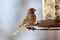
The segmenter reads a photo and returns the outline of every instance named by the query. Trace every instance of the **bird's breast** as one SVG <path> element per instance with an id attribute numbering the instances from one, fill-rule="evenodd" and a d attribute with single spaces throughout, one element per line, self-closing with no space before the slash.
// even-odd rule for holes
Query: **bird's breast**
<path id="1" fill-rule="evenodd" d="M 33 15 L 31 17 L 33 22 L 37 21 L 36 20 L 36 18 L 35 14 L 31 14 Z"/>

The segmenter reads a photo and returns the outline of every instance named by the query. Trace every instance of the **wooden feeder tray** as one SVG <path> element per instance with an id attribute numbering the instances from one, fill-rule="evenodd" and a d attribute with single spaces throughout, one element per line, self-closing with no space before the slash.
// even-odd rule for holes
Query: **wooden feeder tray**
<path id="1" fill-rule="evenodd" d="M 48 20 L 50 19 L 46 20 L 41 20 L 36 23 L 38 24 L 34 24 L 35 26 L 42 27 L 42 28 L 43 29 L 37 29 L 35 30 L 60 30 L 60 19 L 52 20 Z M 45 29 L 44 29 L 43 28 L 47 28 Z"/>

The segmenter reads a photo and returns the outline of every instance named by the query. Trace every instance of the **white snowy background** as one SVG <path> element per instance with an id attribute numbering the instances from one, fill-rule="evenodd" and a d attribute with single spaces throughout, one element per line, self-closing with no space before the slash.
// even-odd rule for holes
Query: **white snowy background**
<path id="1" fill-rule="evenodd" d="M 36 9 L 37 9 L 36 13 L 35 13 L 37 17 L 37 21 L 42 19 L 42 0 L 0 0 L 0 40 L 60 40 L 60 31 L 53 31 L 45 30 L 47 31 L 41 30 L 30 31 L 26 29 L 24 29 L 21 31 L 15 36 L 12 35 L 13 32 L 17 29 L 20 24 L 21 26 L 21 24 L 27 13 L 27 9 L 32 7 Z"/>

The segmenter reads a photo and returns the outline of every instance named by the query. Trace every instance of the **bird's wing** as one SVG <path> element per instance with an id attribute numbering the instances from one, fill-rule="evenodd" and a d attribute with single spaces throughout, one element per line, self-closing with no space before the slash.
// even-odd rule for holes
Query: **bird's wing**
<path id="1" fill-rule="evenodd" d="M 29 16 L 26 16 L 26 17 L 23 21 L 21 26 L 27 23 L 28 21 L 29 23 Z"/>

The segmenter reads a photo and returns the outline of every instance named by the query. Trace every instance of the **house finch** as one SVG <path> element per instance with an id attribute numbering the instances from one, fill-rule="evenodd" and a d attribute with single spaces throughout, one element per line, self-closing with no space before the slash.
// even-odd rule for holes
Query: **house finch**
<path id="1" fill-rule="evenodd" d="M 36 15 L 34 14 L 36 10 L 37 9 L 31 8 L 29 9 L 28 10 L 27 15 L 23 22 L 22 23 L 16 31 L 16 32 L 13 33 L 13 35 L 16 35 L 19 31 L 20 30 L 25 27 L 25 28 L 30 29 L 34 29 L 34 28 L 30 26 L 33 26 L 36 20 Z"/>

